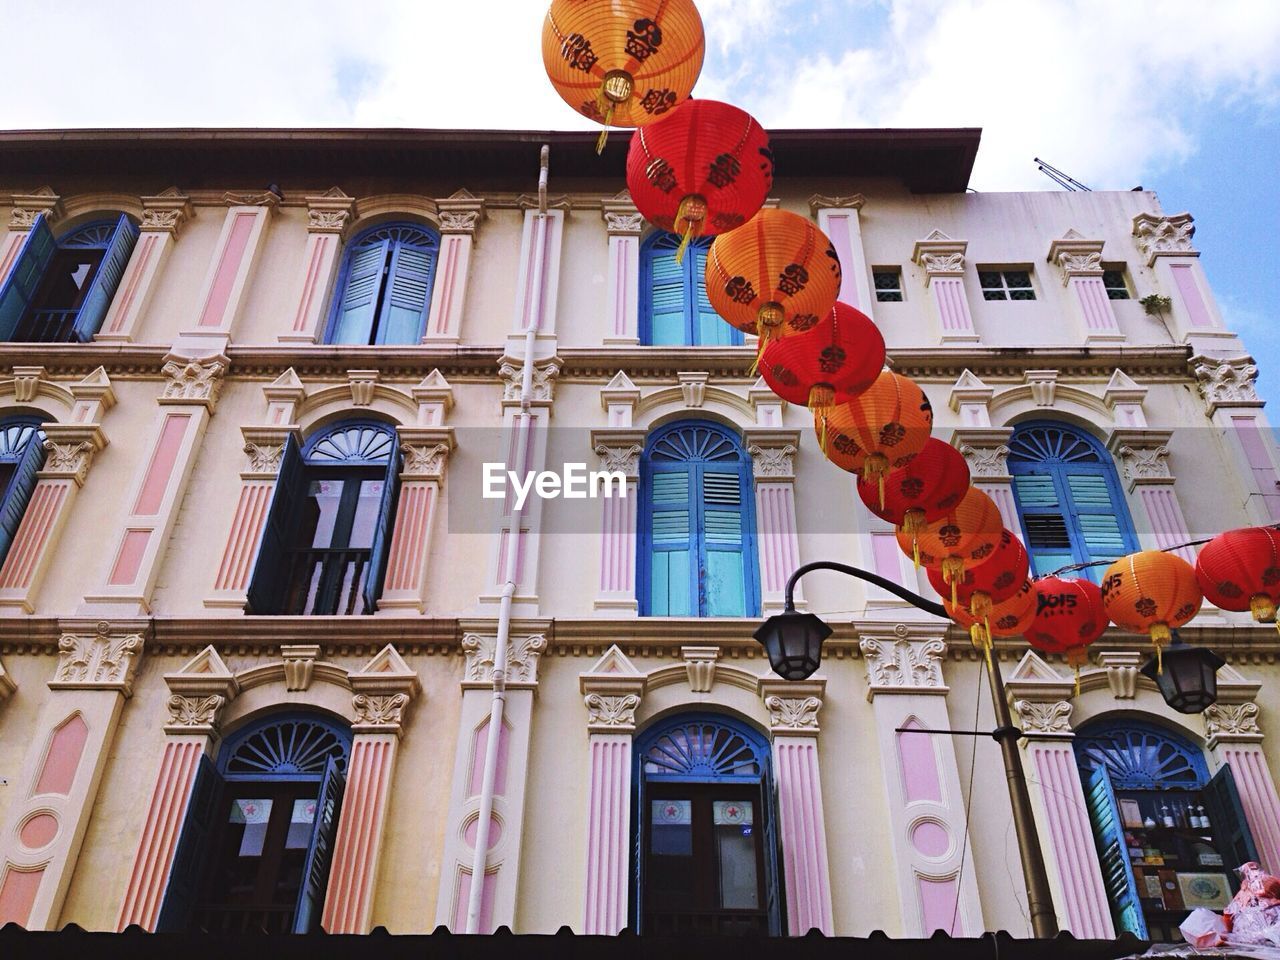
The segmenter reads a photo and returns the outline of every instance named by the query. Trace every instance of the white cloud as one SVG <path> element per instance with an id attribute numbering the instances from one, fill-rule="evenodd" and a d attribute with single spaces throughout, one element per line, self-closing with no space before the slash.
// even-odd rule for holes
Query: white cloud
<path id="1" fill-rule="evenodd" d="M 1267 0 L 889 0 L 879 6 L 865 0 L 700 0 L 710 51 L 699 95 L 732 99 L 771 126 L 982 126 L 985 134 L 973 183 L 983 189 L 1046 187 L 1030 160 L 1037 154 L 1094 186 L 1127 188 L 1194 152 L 1194 111 L 1241 98 L 1275 107 L 1280 99 L 1280 4 Z M 61 0 L 57 5 L 0 0 L 0 19 L 10 36 L 45 39 L 7 45 L 8 82 L 0 87 L 0 127 L 345 125 L 498 128 L 582 128 L 587 124 L 556 97 L 543 77 L 539 41 L 545 3 L 533 0 L 456 3 L 440 0 L 226 0 L 215 6 L 140 0 Z M 867 31 L 873 12 L 880 28 Z"/>

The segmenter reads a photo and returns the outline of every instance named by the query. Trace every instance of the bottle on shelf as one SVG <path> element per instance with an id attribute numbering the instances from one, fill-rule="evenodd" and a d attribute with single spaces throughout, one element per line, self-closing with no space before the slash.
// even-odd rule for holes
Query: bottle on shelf
<path id="1" fill-rule="evenodd" d="M 1211 825 L 1205 809 L 1202 804 L 1197 807 L 1198 817 L 1199 829 L 1206 830 L 1211 829 Z"/>
<path id="2" fill-rule="evenodd" d="M 1154 829 L 1157 825 L 1154 819 L 1149 815 L 1144 818 L 1143 825 L 1145 829 Z"/>
<path id="3" fill-rule="evenodd" d="M 1173 828 L 1175 825 L 1175 821 L 1167 802 L 1160 807 L 1161 817 L 1161 822 L 1165 828 Z"/>

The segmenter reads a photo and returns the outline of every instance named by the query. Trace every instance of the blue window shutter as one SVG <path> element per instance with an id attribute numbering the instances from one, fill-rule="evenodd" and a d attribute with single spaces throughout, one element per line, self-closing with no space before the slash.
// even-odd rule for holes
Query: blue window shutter
<path id="1" fill-rule="evenodd" d="M 1235 868 L 1246 862 L 1259 860 L 1259 855 L 1246 818 L 1240 796 L 1229 764 L 1224 764 L 1215 776 L 1211 778 L 1204 788 L 1202 795 L 1210 821 L 1217 850 L 1223 857 L 1223 864 L 1230 880 L 1233 891 L 1238 889 L 1238 880 L 1234 872 Z M 1276 869 L 1275 865 L 1265 864 L 1270 871 Z"/>
<path id="2" fill-rule="evenodd" d="M 1123 833 L 1123 828 L 1111 783 L 1104 766 L 1098 765 L 1085 783 L 1085 803 L 1093 827 L 1104 884 L 1110 903 L 1117 931 L 1128 930 L 1143 940 L 1148 935 Z"/>
<path id="3" fill-rule="evenodd" d="M 746 569 L 744 553 L 745 532 L 742 504 L 742 478 L 738 470 L 718 470 L 705 466 L 701 470 L 701 544 L 700 597 L 703 616 L 747 616 Z"/>
<path id="4" fill-rule="evenodd" d="M 744 341 L 742 333 L 719 316 L 710 302 L 705 289 L 705 274 L 709 246 L 704 244 L 691 247 L 686 257 L 686 266 L 690 268 L 689 287 L 693 291 L 695 332 L 694 344 L 707 346 L 728 346 L 741 345 Z"/>
<path id="5" fill-rule="evenodd" d="M 298 901 L 294 918 L 293 933 L 310 933 L 316 931 L 327 885 L 346 779 L 338 769 L 334 759 L 330 757 L 326 762 L 325 770 L 317 800 L 315 816 L 304 867 Z"/>
<path id="6" fill-rule="evenodd" d="M 765 865 L 765 906 L 767 911 L 769 936 L 785 936 L 787 928 L 784 912 L 786 900 L 784 890 L 783 852 L 778 828 L 779 818 L 779 805 L 777 784 L 770 775 L 761 778 L 761 789 L 765 810 L 764 835 L 762 839 Z"/>
<path id="7" fill-rule="evenodd" d="M 37 216 L 5 282 L 0 288 L 0 340 L 12 340 L 20 321 L 30 305 L 54 255 L 57 246 L 43 213 Z"/>
<path id="8" fill-rule="evenodd" d="M 1106 475 L 1099 473 L 1070 472 L 1065 476 L 1074 526 L 1080 538 L 1085 559 L 1089 561 L 1113 561 L 1137 548 L 1130 533 L 1125 527 L 1114 498 L 1119 496 L 1119 492 L 1113 490 Z M 1100 575 L 1103 568 L 1089 568 Z"/>
<path id="9" fill-rule="evenodd" d="M 375 318 L 390 244 L 389 239 L 356 248 L 350 254 L 341 291 L 341 299 L 336 310 L 329 338 L 329 343 L 366 345 L 371 343 Z"/>
<path id="10" fill-rule="evenodd" d="M 110 306 L 139 235 L 139 230 L 127 216 L 121 215 L 74 323 L 72 337 L 76 342 L 88 342 L 98 332 Z"/>
<path id="11" fill-rule="evenodd" d="M 181 932 L 187 929 L 197 900 L 201 895 L 206 865 L 211 855 L 210 837 L 218 819 L 223 780 L 208 756 L 202 756 L 199 762 L 179 839 L 175 851 L 169 879 L 157 925 L 157 932 Z"/>
<path id="12" fill-rule="evenodd" d="M 37 473 L 43 465 L 46 455 L 39 432 L 34 430 L 21 454 L 0 505 L 0 564 L 2 564 L 13 541 L 37 482 Z"/>
<path id="13" fill-rule="evenodd" d="M 436 250 L 420 245 L 401 242 L 396 244 L 392 254 L 387 284 L 375 341 L 380 344 L 413 344 L 421 340 L 431 296 L 436 258 Z"/>
<path id="14" fill-rule="evenodd" d="M 1068 519 L 1061 505 L 1053 475 L 1026 474 L 1013 476 L 1014 493 L 1034 574 L 1042 575 L 1077 562 L 1072 543 Z"/>
<path id="15" fill-rule="evenodd" d="M 673 468 L 664 465 L 655 468 L 651 476 L 649 493 L 651 541 L 647 616 L 692 616 L 696 609 L 693 595 L 694 543 L 692 537 L 694 520 L 691 493 L 692 476 L 689 467 L 683 465 Z"/>
<path id="16" fill-rule="evenodd" d="M 270 508 L 264 527 L 262 539 L 247 596 L 249 611 L 256 614 L 282 614 L 289 583 L 288 551 L 292 543 L 301 505 L 305 497 L 303 463 L 298 443 L 291 435 L 286 441 Z"/>
<path id="17" fill-rule="evenodd" d="M 377 598 L 381 595 L 399 490 L 401 459 L 398 439 L 393 436 L 393 443 L 384 479 L 384 483 L 377 524 L 372 541 L 369 564 L 366 570 L 363 592 L 364 613 L 371 614 L 375 611 Z"/>
<path id="18" fill-rule="evenodd" d="M 687 345 L 691 343 L 689 329 L 686 272 L 676 261 L 675 249 L 658 249 L 656 243 L 649 256 L 648 287 L 647 345 Z"/>

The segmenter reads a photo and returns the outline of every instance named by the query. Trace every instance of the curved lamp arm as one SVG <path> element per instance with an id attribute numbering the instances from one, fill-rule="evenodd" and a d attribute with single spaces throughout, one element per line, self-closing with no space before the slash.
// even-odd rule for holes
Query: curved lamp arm
<path id="1" fill-rule="evenodd" d="M 873 584 L 891 593 L 916 607 L 941 618 L 950 619 L 942 605 L 929 600 L 889 580 L 863 569 L 832 561 L 816 561 L 799 566 L 790 576 L 785 587 L 785 610 L 794 610 L 793 593 L 798 580 L 807 573 L 819 569 L 833 570 Z"/>

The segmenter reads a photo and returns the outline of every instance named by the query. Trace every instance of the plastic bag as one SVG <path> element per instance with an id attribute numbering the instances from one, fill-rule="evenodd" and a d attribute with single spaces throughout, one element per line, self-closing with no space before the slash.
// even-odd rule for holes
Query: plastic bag
<path id="1" fill-rule="evenodd" d="M 1182 923 L 1179 928 L 1186 942 L 1199 950 L 1219 945 L 1228 929 L 1222 916 L 1206 908 L 1201 907 L 1193 910 Z"/>
<path id="2" fill-rule="evenodd" d="M 1240 866 L 1241 886 L 1224 913 L 1231 941 L 1237 943 L 1268 944 L 1280 946 L 1280 879 L 1265 873 L 1258 863 L 1250 861 Z"/>

